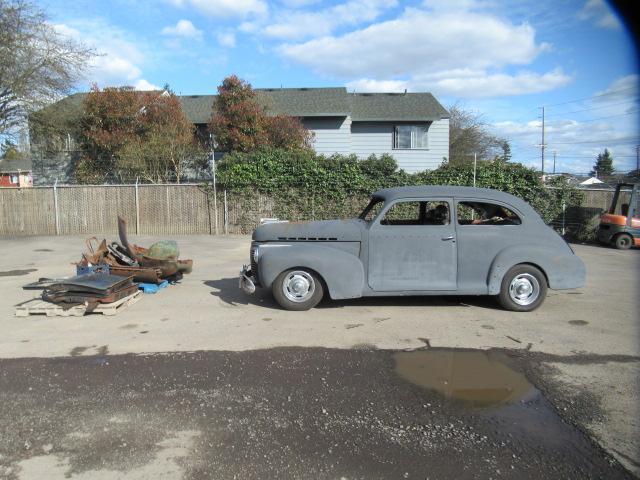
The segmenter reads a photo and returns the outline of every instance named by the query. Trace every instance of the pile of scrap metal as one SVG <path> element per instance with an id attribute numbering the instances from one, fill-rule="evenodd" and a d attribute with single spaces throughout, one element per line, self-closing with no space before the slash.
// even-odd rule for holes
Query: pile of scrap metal
<path id="1" fill-rule="evenodd" d="M 70 278 L 41 278 L 22 287 L 26 290 L 42 290 L 41 298 L 46 302 L 60 305 L 65 309 L 84 304 L 88 311 L 92 311 L 100 304 L 111 304 L 135 295 L 138 291 L 138 284 L 134 282 L 132 276 L 111 275 L 104 270 L 87 273 L 83 273 Z"/>
<path id="2" fill-rule="evenodd" d="M 53 283 L 42 291 L 42 299 L 51 303 L 80 304 L 96 305 L 99 303 L 107 304 L 116 302 L 137 292 L 138 286 L 133 281 L 131 276 L 125 277 L 102 273 L 90 273 L 92 274 L 79 275 L 68 279 L 64 279 Z"/>
<path id="3" fill-rule="evenodd" d="M 177 244 L 173 241 L 163 241 L 155 243 L 148 249 L 130 244 L 126 234 L 126 222 L 118 216 L 118 224 L 120 243 L 116 242 L 109 244 L 104 240 L 98 244 L 98 240 L 94 237 L 87 239 L 88 252 L 82 253 L 82 259 L 77 264 L 79 269 L 88 268 L 94 268 L 104 265 L 108 265 L 109 273 L 113 275 L 126 277 L 131 276 L 135 282 L 159 284 L 165 280 L 173 282 L 181 279 L 184 274 L 192 273 L 193 260 L 180 260 Z"/>

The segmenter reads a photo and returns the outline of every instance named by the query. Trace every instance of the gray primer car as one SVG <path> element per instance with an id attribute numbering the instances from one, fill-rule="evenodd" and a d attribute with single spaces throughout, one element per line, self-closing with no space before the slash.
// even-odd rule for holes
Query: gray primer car
<path id="1" fill-rule="evenodd" d="M 282 307 L 292 310 L 306 310 L 316 305 L 326 292 L 331 299 L 347 299 L 368 296 L 447 295 L 497 295 L 502 306 L 513 311 L 531 311 L 544 301 L 548 289 L 569 289 L 582 287 L 585 282 L 585 267 L 566 242 L 544 222 L 529 204 L 512 195 L 488 189 L 442 186 L 419 186 L 385 189 L 374 193 L 370 203 L 359 218 L 344 220 L 269 223 L 254 230 L 250 255 L 251 267 L 244 266 L 240 278 L 240 287 L 252 294 L 257 286 L 272 289 L 274 297 Z"/>

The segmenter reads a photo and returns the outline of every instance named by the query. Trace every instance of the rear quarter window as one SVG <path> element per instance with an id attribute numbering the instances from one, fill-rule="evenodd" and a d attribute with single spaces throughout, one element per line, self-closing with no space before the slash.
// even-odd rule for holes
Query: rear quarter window
<path id="1" fill-rule="evenodd" d="M 463 225 L 485 226 L 490 225 L 520 225 L 522 222 L 520 216 L 505 206 L 489 202 L 461 201 L 456 204 L 458 224 Z"/>

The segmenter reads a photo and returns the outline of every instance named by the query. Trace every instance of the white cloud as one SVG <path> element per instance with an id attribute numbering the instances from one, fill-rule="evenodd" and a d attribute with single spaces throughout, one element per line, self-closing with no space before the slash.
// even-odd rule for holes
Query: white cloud
<path id="1" fill-rule="evenodd" d="M 265 14 L 268 10 L 267 3 L 263 0 L 169 0 L 173 5 L 184 8 L 192 8 L 207 16 L 216 17 L 244 17 L 250 15 L 260 15 Z"/>
<path id="2" fill-rule="evenodd" d="M 456 69 L 469 68 L 474 70 L 527 64 L 533 61 L 543 49 L 543 45 L 536 44 L 534 29 L 527 24 L 513 25 L 493 16 L 472 13 L 434 14 L 409 8 L 401 17 L 367 27 L 338 37 L 330 36 L 298 44 L 284 44 L 279 51 L 288 59 L 311 67 L 321 73 L 345 77 L 361 77 L 386 78 L 419 73 L 424 74 Z"/>
<path id="3" fill-rule="evenodd" d="M 441 0 L 428 0 L 435 10 L 429 12 L 409 7 L 400 17 L 339 36 L 327 36 L 300 43 L 286 43 L 278 49 L 285 58 L 310 67 L 318 73 L 348 79 L 346 87 L 360 91 L 428 90 L 440 95 L 475 97 L 509 96 L 548 91 L 568 84 L 573 79 L 560 68 L 544 72 L 522 71 L 514 73 L 504 71 L 509 67 L 530 64 L 543 52 L 549 49 L 549 44 L 536 42 L 534 29 L 526 23 L 517 25 L 489 14 L 450 10 L 441 6 Z M 467 7 L 473 2 L 463 0 L 461 8 Z"/>
<path id="4" fill-rule="evenodd" d="M 281 3 L 288 7 L 297 8 L 310 5 L 319 3 L 322 0 L 281 0 Z"/>
<path id="5" fill-rule="evenodd" d="M 423 82 L 419 89 L 432 84 L 432 89 L 442 95 L 473 97 L 487 97 L 508 96 L 537 93 L 552 90 L 568 84 L 573 79 L 559 68 L 542 74 L 533 72 L 523 72 L 513 75 L 501 73 L 488 74 L 484 72 L 471 76 L 453 76 L 430 82 Z"/>
<path id="6" fill-rule="evenodd" d="M 175 26 L 168 26 L 162 29 L 162 34 L 165 35 L 181 37 L 188 38 L 202 38 L 202 31 L 196 28 L 190 20 L 180 19 Z"/>
<path id="7" fill-rule="evenodd" d="M 144 79 L 140 79 L 132 86 L 134 86 L 136 90 L 160 90 L 163 88 L 151 83 Z"/>
<path id="8" fill-rule="evenodd" d="M 606 148 L 612 152 L 614 157 L 614 167 L 622 172 L 635 168 L 635 147 L 639 128 L 638 107 L 638 75 L 633 74 L 616 79 L 605 89 L 594 92 L 588 97 L 546 107 L 545 136 L 547 163 L 553 157 L 552 152 L 557 151 L 558 170 L 582 173 L 588 172 L 593 165 L 595 156 Z M 507 121 L 497 122 L 492 125 L 497 133 L 509 139 L 523 151 L 528 152 L 523 159 L 516 159 L 539 166 L 540 149 L 533 146 L 541 142 L 541 121 L 537 120 L 521 121 Z M 537 113 L 530 113 L 534 118 Z"/>
<path id="9" fill-rule="evenodd" d="M 100 86 L 114 86 L 131 85 L 136 87 L 140 85 L 148 89 L 155 86 L 143 78 L 142 65 L 147 57 L 141 50 L 141 43 L 131 39 L 121 30 L 98 20 L 77 20 L 71 24 L 57 24 L 53 26 L 58 33 L 82 42 L 96 51 L 97 55 L 92 59 L 86 78 L 87 82 L 95 82 Z"/>
<path id="10" fill-rule="evenodd" d="M 220 45 L 224 47 L 232 48 L 236 46 L 236 38 L 234 32 L 222 32 L 217 34 L 217 40 Z"/>
<path id="11" fill-rule="evenodd" d="M 588 0 L 578 14 L 578 18 L 585 21 L 591 21 L 603 28 L 616 29 L 621 27 L 620 21 L 604 0 Z"/>
<path id="12" fill-rule="evenodd" d="M 291 40 L 328 35 L 341 26 L 356 25 L 374 20 L 380 16 L 384 11 L 397 6 L 397 0 L 351 0 L 319 11 L 302 11 L 282 12 L 275 23 L 269 24 L 264 28 L 263 33 L 270 37 Z"/>
<path id="13" fill-rule="evenodd" d="M 346 83 L 347 88 L 361 92 L 390 92 L 407 90 L 414 91 L 430 91 L 439 95 L 443 95 L 473 98 L 519 95 L 537 93 L 554 89 L 567 84 L 573 79 L 559 68 L 543 74 L 532 72 L 523 72 L 513 75 L 501 73 L 490 74 L 483 70 L 473 71 L 461 69 L 463 70 L 445 71 L 432 74 L 414 76 L 409 80 L 387 80 L 361 79 Z"/>
<path id="14" fill-rule="evenodd" d="M 399 92 L 403 91 L 409 87 L 409 82 L 402 80 L 383 80 L 361 79 L 353 81 L 347 83 L 346 86 L 349 91 L 364 92 Z"/>
<path id="15" fill-rule="evenodd" d="M 596 97 L 592 100 L 595 102 L 606 102 L 621 101 L 637 99 L 640 89 L 640 75 L 636 74 L 632 74 L 617 79 L 606 89 L 595 93 Z"/>

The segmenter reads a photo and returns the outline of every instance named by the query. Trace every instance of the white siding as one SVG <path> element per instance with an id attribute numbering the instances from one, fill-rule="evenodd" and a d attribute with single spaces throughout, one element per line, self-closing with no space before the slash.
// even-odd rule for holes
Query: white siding
<path id="1" fill-rule="evenodd" d="M 360 158 L 364 159 L 373 154 L 379 155 L 387 153 L 393 156 L 398 163 L 399 167 L 410 173 L 436 168 L 443 162 L 443 158 L 449 158 L 449 119 L 432 122 L 428 132 L 428 142 L 429 148 L 425 150 L 393 150 L 393 123 L 377 123 L 356 122 L 351 125 L 351 143 L 352 151 Z"/>
<path id="2" fill-rule="evenodd" d="M 319 154 L 330 155 L 336 153 L 347 155 L 351 153 L 351 117 L 345 117 L 339 118 L 335 117 L 327 118 L 303 118 L 303 125 L 315 134 L 314 148 Z"/>

